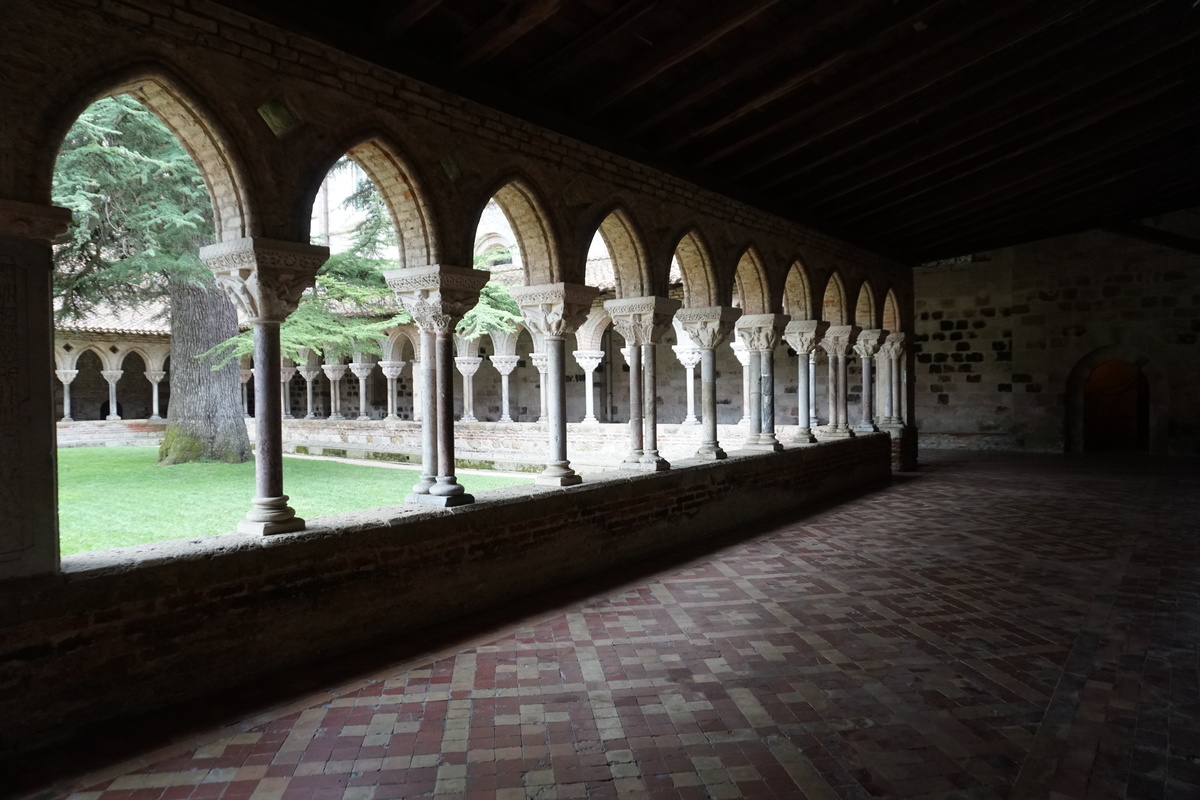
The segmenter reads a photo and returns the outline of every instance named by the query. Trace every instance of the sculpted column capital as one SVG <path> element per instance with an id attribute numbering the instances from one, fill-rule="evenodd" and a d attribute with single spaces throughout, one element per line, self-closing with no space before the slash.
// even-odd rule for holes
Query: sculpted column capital
<path id="1" fill-rule="evenodd" d="M 830 356 L 847 355 L 850 351 L 861 329 L 852 325 L 839 325 L 837 326 L 830 326 L 820 343 L 821 348 Z"/>
<path id="2" fill-rule="evenodd" d="M 681 302 L 671 298 L 652 296 L 611 300 L 604 303 L 605 309 L 611 317 L 614 328 L 622 335 L 628 345 L 633 346 L 659 343 L 671 325 L 674 315 L 680 308 Z"/>
<path id="3" fill-rule="evenodd" d="M 282 366 L 280 369 L 280 377 L 281 383 L 287 383 L 292 380 L 297 372 L 297 367 L 293 366 Z"/>
<path id="4" fill-rule="evenodd" d="M 302 365 L 297 367 L 300 374 L 306 381 L 310 382 L 318 377 L 322 370 L 319 366 L 311 365 Z"/>
<path id="5" fill-rule="evenodd" d="M 161 370 L 147 370 L 144 374 L 148 381 L 154 384 L 159 384 L 166 376 L 166 372 Z"/>
<path id="6" fill-rule="evenodd" d="M 201 259 L 213 272 L 217 282 L 227 293 L 242 315 L 252 323 L 280 323 L 295 309 L 303 292 L 314 284 L 317 272 L 330 255 L 327 247 L 256 237 L 246 237 L 202 247 L 199 254 Z"/>
<path id="7" fill-rule="evenodd" d="M 744 315 L 736 322 L 736 329 L 740 339 L 744 342 L 748 350 L 755 352 L 766 352 L 773 351 L 778 345 L 785 328 L 790 319 L 789 315 L 775 314 L 762 314 L 760 315 Z"/>
<path id="8" fill-rule="evenodd" d="M 419 329 L 436 333 L 450 333 L 466 313 L 477 304 L 480 292 L 490 277 L 490 273 L 481 270 L 443 265 L 426 266 L 387 271 L 383 274 L 389 287 L 414 320 Z"/>
<path id="9" fill-rule="evenodd" d="M 554 283 L 513 288 L 510 293 L 521 309 L 523 318 L 531 331 L 545 339 L 560 339 L 577 330 L 585 321 L 593 301 L 598 293 L 596 288 L 578 284 Z"/>
<path id="10" fill-rule="evenodd" d="M 353 362 L 348 365 L 353 374 L 360 379 L 368 378 L 376 366 L 374 362 Z"/>
<path id="11" fill-rule="evenodd" d="M 903 332 L 889 332 L 880 346 L 880 354 L 893 358 L 897 358 L 903 354 L 905 335 Z"/>
<path id="12" fill-rule="evenodd" d="M 66 232 L 72 220 L 72 213 L 67 209 L 55 206 L 0 199 L 0 235 L 8 236 L 36 241 L 53 241 Z"/>
<path id="13" fill-rule="evenodd" d="M 742 315 L 741 309 L 732 307 L 712 306 L 682 308 L 675 313 L 675 318 L 699 349 L 714 349 L 724 342 L 734 330 L 735 323 Z"/>
<path id="14" fill-rule="evenodd" d="M 479 357 L 457 357 L 454 359 L 456 367 L 460 374 L 466 377 L 470 377 L 476 374 L 481 364 L 483 359 Z"/>
<path id="15" fill-rule="evenodd" d="M 701 356 L 701 350 L 691 345 L 675 345 L 672 349 L 681 365 L 686 369 L 693 368 L 699 363 Z"/>
<path id="16" fill-rule="evenodd" d="M 123 369 L 110 370 L 106 369 L 101 371 L 102 377 L 110 384 L 116 384 L 123 375 Z"/>
<path id="17" fill-rule="evenodd" d="M 545 353 L 540 353 L 536 352 L 530 354 L 531 361 L 542 376 L 546 375 L 548 367 L 548 355 Z"/>
<path id="18" fill-rule="evenodd" d="M 492 364 L 501 375 L 509 375 L 517 366 L 521 358 L 516 355 L 493 355 L 490 359 Z"/>
<path id="19" fill-rule="evenodd" d="M 65 385 L 69 385 L 79 374 L 78 370 L 55 369 L 55 376 Z"/>
<path id="20" fill-rule="evenodd" d="M 347 365 L 341 364 L 322 364 L 321 369 L 325 374 L 328 379 L 332 382 L 340 380 L 345 376 L 347 369 Z"/>
<path id="21" fill-rule="evenodd" d="M 394 380 L 400 377 L 407 362 L 403 361 L 380 361 L 380 367 L 385 377 L 389 380 Z"/>
<path id="22" fill-rule="evenodd" d="M 786 325 L 784 332 L 784 340 L 798 353 L 811 354 L 818 345 L 830 326 L 828 322 L 817 320 L 793 320 Z"/>
<path id="23" fill-rule="evenodd" d="M 572 354 L 578 364 L 588 372 L 594 372 L 603 360 L 605 353 L 604 351 L 594 351 L 576 350 Z"/>
<path id="24" fill-rule="evenodd" d="M 888 332 L 880 329 L 869 329 L 867 330 L 862 330 L 857 337 L 853 347 L 854 353 L 863 359 L 868 359 L 875 355 Z"/>

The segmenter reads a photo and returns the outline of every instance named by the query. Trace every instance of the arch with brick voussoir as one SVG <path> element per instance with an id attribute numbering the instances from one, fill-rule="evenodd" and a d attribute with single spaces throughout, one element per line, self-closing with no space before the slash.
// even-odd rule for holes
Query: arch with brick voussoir
<path id="1" fill-rule="evenodd" d="M 588 250 L 594 235 L 600 235 L 612 261 L 616 286 L 616 298 L 640 297 L 653 294 L 655 284 L 651 270 L 644 238 L 639 228 L 629 212 L 621 203 L 607 205 L 599 214 L 590 215 L 581 230 L 582 236 L 578 237 L 572 254 L 575 261 L 583 260 L 584 264 L 574 264 L 573 273 L 583 273 L 585 269 Z"/>
<path id="2" fill-rule="evenodd" d="M 853 309 L 853 324 L 865 330 L 880 328 L 879 321 L 880 316 L 877 310 L 878 306 L 875 293 L 869 279 L 863 278 L 859 283 L 855 295 L 856 299 Z"/>
<path id="3" fill-rule="evenodd" d="M 92 104 L 107 97 L 128 94 L 154 114 L 180 142 L 196 165 L 205 182 L 213 209 L 215 237 L 217 241 L 231 240 L 255 234 L 259 228 L 252 179 L 234 139 L 216 114 L 197 92 L 170 67 L 158 61 L 146 61 L 113 70 L 87 82 L 70 102 L 63 104 L 45 126 L 46 140 L 60 145 L 79 116 Z M 37 168 L 38 194 L 49 201 L 58 150 L 57 146 Z"/>
<path id="4" fill-rule="evenodd" d="M 322 182 L 339 159 L 345 156 L 359 166 L 371 181 L 387 207 L 398 241 L 398 262 L 401 268 L 418 267 L 441 262 L 443 256 L 438 212 L 431 194 L 424 189 L 425 183 L 411 160 L 393 138 L 375 131 L 366 131 L 345 137 L 314 162 L 302 183 L 303 190 L 295 211 L 296 224 L 303 232 L 301 238 L 306 240 L 315 201 Z"/>
<path id="5" fill-rule="evenodd" d="M 783 301 L 783 313 L 788 315 L 794 320 L 806 320 L 813 319 L 815 310 L 813 304 L 810 276 L 802 260 L 797 258 L 793 260 L 786 274 L 782 295 Z"/>
<path id="6" fill-rule="evenodd" d="M 537 285 L 568 281 L 564 274 L 560 248 L 561 241 L 542 194 L 529 179 L 520 173 L 507 173 L 489 186 L 473 204 L 474 212 L 468 227 L 457 233 L 466 238 L 467 252 L 473 252 L 476 232 L 485 207 L 493 200 L 497 203 L 513 231 L 521 258 L 525 286 Z"/>
<path id="7" fill-rule="evenodd" d="M 883 329 L 893 333 L 902 332 L 903 326 L 896 294 L 894 289 L 889 289 L 886 295 L 883 306 L 881 324 Z"/>
<path id="8" fill-rule="evenodd" d="M 849 324 L 846 289 L 842 278 L 836 268 L 828 274 L 821 294 L 822 298 L 819 318 L 833 325 L 844 325 Z"/>
<path id="9" fill-rule="evenodd" d="M 778 305 L 773 302 L 765 263 L 760 253 L 754 245 L 749 245 L 743 251 L 737 262 L 734 278 L 734 304 L 740 307 L 746 315 L 769 314 Z"/>
<path id="10" fill-rule="evenodd" d="M 675 244 L 672 253 L 680 265 L 684 294 L 684 307 L 706 307 L 720 305 L 722 297 L 719 290 L 711 249 L 697 228 L 690 226 L 674 237 Z"/>

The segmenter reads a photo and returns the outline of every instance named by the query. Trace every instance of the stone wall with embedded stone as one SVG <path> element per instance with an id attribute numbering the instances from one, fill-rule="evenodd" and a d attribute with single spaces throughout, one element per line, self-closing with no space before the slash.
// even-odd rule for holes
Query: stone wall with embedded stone
<path id="1" fill-rule="evenodd" d="M 1138 365 L 1146 381 L 1148 416 L 1145 448 L 1153 452 L 1196 455 L 1200 449 L 1200 255 L 1101 231 L 1091 232 L 978 254 L 966 262 L 917 268 L 914 272 L 916 297 L 915 387 L 917 419 L 922 446 L 1055 452 L 1080 450 L 1086 380 L 1092 368 L 1109 359 L 1122 359 Z"/>

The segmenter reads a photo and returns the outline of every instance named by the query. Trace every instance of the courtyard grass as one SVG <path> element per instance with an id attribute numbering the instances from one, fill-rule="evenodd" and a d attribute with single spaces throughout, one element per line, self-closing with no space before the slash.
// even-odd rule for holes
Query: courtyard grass
<path id="1" fill-rule="evenodd" d="M 156 447 L 83 447 L 58 450 L 60 543 L 62 555 L 168 540 L 193 538 L 231 532 L 244 515 L 254 494 L 254 465 L 205 462 L 158 466 Z M 285 458 L 285 490 L 299 516 L 306 518 L 401 503 L 419 476 L 419 471 L 309 459 Z M 458 479 L 471 492 L 526 483 L 532 479 L 470 474 Z"/>

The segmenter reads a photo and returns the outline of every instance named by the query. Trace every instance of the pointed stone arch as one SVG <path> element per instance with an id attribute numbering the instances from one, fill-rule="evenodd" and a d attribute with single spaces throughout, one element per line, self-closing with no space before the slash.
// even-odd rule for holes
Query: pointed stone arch
<path id="1" fill-rule="evenodd" d="M 882 320 L 882 328 L 890 332 L 895 333 L 902 331 L 902 326 L 899 306 L 896 295 L 894 290 L 889 290 L 884 302 Z"/>
<path id="2" fill-rule="evenodd" d="M 1124 361 L 1136 367 L 1145 379 L 1148 391 L 1147 406 L 1147 447 L 1151 454 L 1165 455 L 1169 452 L 1170 382 L 1166 371 L 1142 350 L 1127 344 L 1113 344 L 1098 348 L 1083 356 L 1070 371 L 1066 385 L 1066 409 L 1064 424 L 1064 448 L 1067 453 L 1084 453 L 1085 395 L 1088 378 L 1097 367 L 1109 361 Z"/>
<path id="3" fill-rule="evenodd" d="M 607 311 L 601 306 L 594 306 L 585 321 L 575 333 L 577 345 L 576 349 L 580 351 L 599 351 L 603 349 L 602 343 L 604 334 L 611 323 L 611 318 Z"/>
<path id="4" fill-rule="evenodd" d="M 420 355 L 420 338 L 414 325 L 406 324 L 389 329 L 386 344 L 383 348 L 383 360 L 390 361 L 409 361 L 419 359 Z M 405 358 L 405 345 L 412 354 L 409 358 Z"/>
<path id="5" fill-rule="evenodd" d="M 679 264 L 684 291 L 684 307 L 706 307 L 720 305 L 714 268 L 710 249 L 697 229 L 691 229 L 681 235 L 674 249 L 674 255 Z"/>
<path id="6" fill-rule="evenodd" d="M 763 259 L 754 247 L 750 246 L 743 253 L 737 264 L 734 280 L 734 305 L 740 307 L 745 315 L 770 314 L 772 309 L 770 290 Z"/>
<path id="7" fill-rule="evenodd" d="M 807 273 L 802 263 L 798 260 L 793 263 L 788 272 L 785 280 L 783 298 L 783 313 L 790 315 L 793 320 L 808 320 L 813 318 L 813 306 L 811 286 Z"/>
<path id="8" fill-rule="evenodd" d="M 853 324 L 865 329 L 874 329 L 878 327 L 878 317 L 876 313 L 877 305 L 874 292 L 869 280 L 864 280 L 860 285 L 854 309 L 854 315 Z"/>
<path id="9" fill-rule="evenodd" d="M 151 111 L 180 142 L 197 167 L 207 187 L 213 210 L 216 241 L 234 240 L 257 233 L 258 224 L 248 183 L 248 174 L 227 130 L 212 110 L 166 65 L 155 62 L 134 65 L 106 75 L 78 95 L 76 103 L 68 104 L 68 111 L 52 124 L 52 141 L 61 142 L 80 115 L 93 103 L 103 98 L 127 94 Z M 41 180 L 47 198 L 50 194 L 57 153 L 55 149 L 54 156 L 42 168 Z"/>
<path id="10" fill-rule="evenodd" d="M 563 281 L 557 243 L 546 207 L 539 192 L 524 178 L 517 176 L 500 182 L 498 188 L 486 196 L 478 206 L 474 219 L 476 227 L 488 202 L 494 200 L 501 209 L 513 230 L 521 256 L 525 285 L 539 285 Z"/>
<path id="11" fill-rule="evenodd" d="M 613 264 L 616 287 L 616 297 L 621 298 L 646 296 L 654 292 L 649 269 L 644 240 L 629 214 L 621 206 L 611 208 L 595 228 L 608 250 Z"/>
<path id="12" fill-rule="evenodd" d="M 845 286 L 839 274 L 835 271 L 830 273 L 827 279 L 823 296 L 820 319 L 828 322 L 832 325 L 842 325 L 849 324 Z"/>

